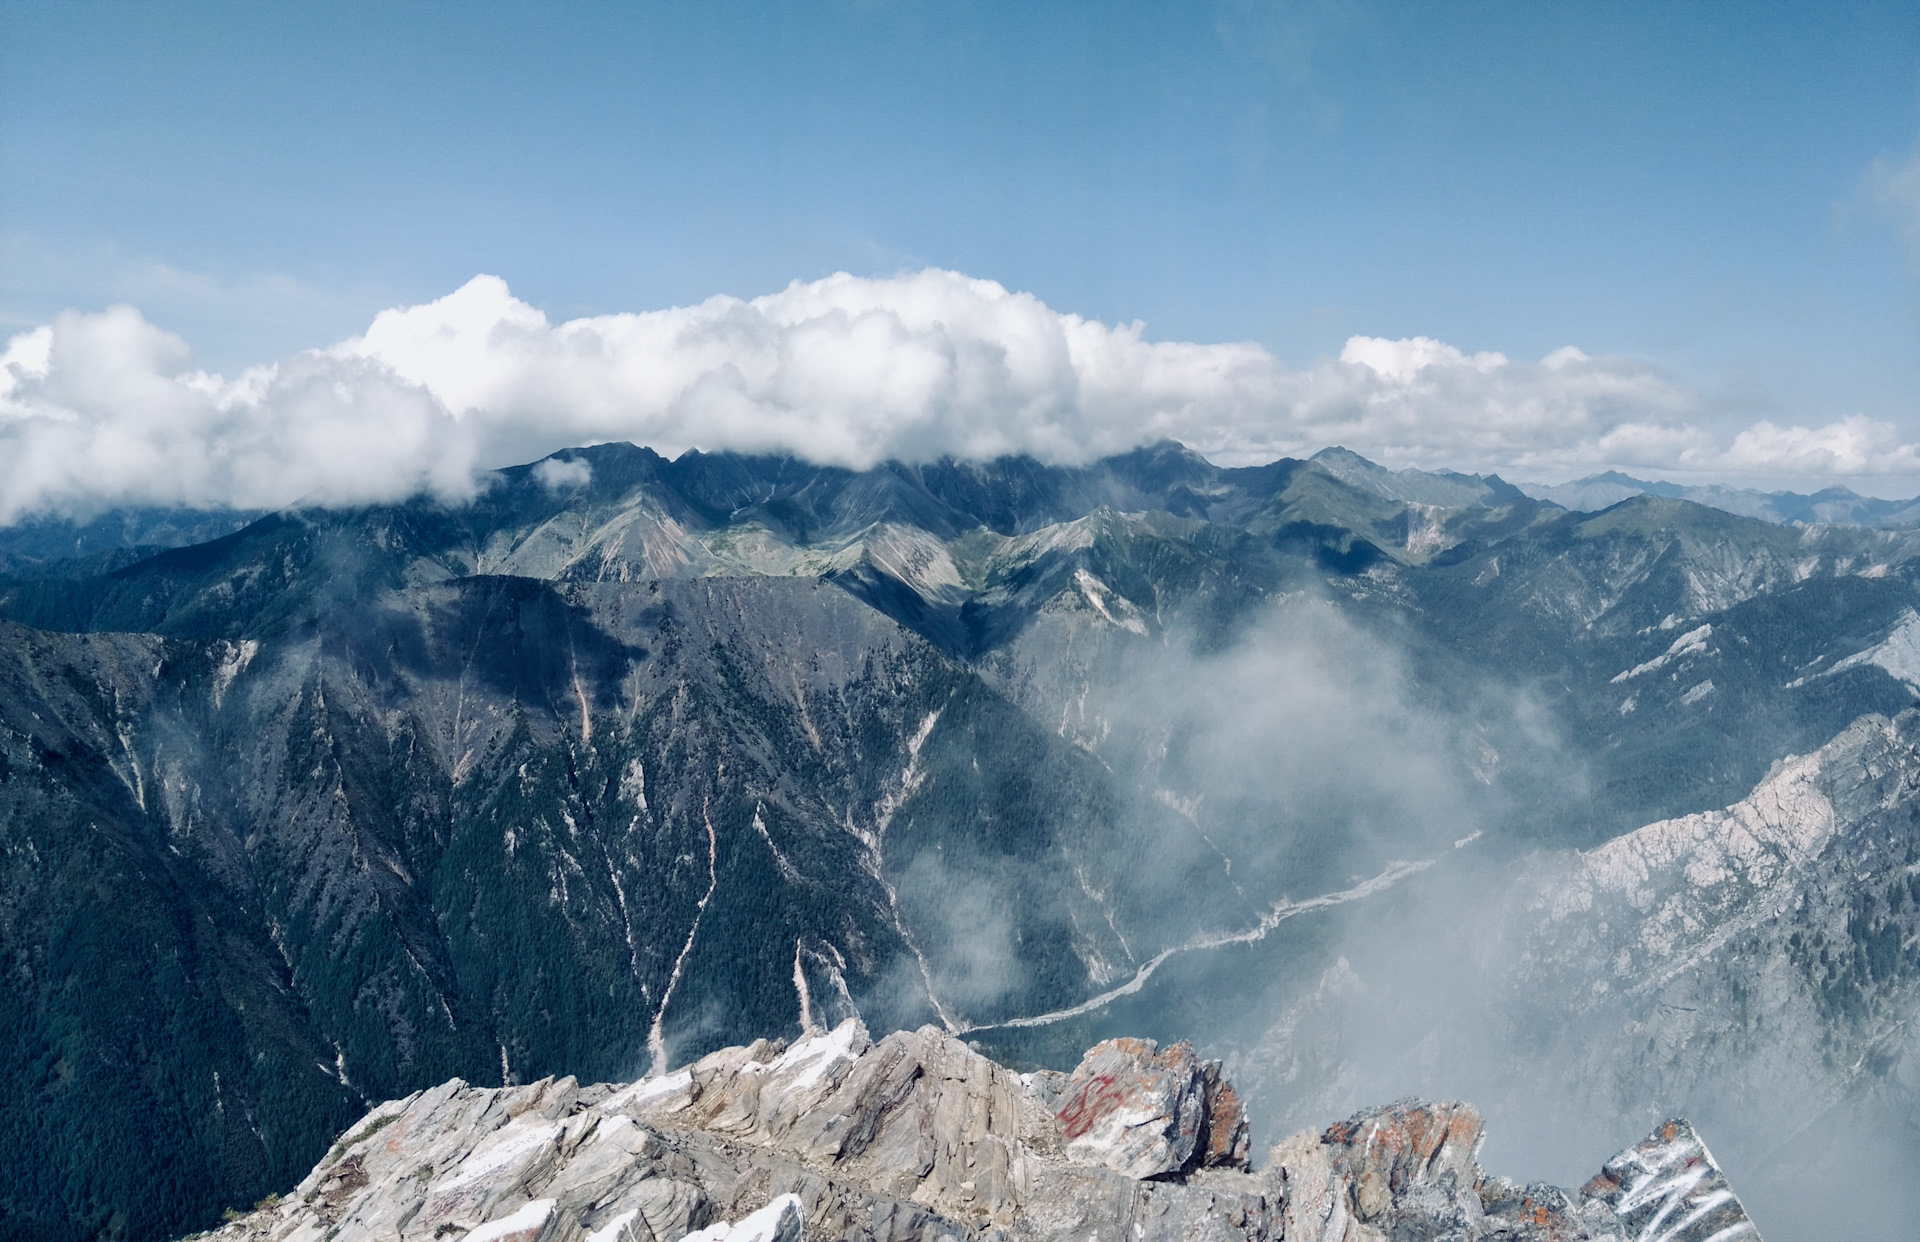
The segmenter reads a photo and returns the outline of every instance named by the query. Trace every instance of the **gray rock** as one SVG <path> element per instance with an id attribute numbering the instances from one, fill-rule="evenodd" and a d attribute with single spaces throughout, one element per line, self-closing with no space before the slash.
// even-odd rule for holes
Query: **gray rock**
<path id="1" fill-rule="evenodd" d="M 1590 1200 L 1605 1203 L 1636 1237 L 1656 1238 L 1664 1242 L 1727 1242 L 1758 1237 L 1758 1232 L 1707 1149 L 1685 1119 L 1665 1121 L 1646 1140 L 1613 1158 L 1583 1192 Z"/>
<path id="2" fill-rule="evenodd" d="M 1199 1061 L 1190 1045 L 1123 1039 L 1095 1046 L 1072 1075 L 1017 1075 L 930 1026 L 873 1042 L 856 1020 L 788 1047 L 764 1041 L 718 1051 L 672 1074 L 582 1089 L 571 1077 L 518 1087 L 474 1088 L 459 1080 L 375 1108 L 287 1198 L 209 1235 L 223 1242 L 464 1239 L 468 1242 L 801 1242 L 802 1237 L 901 1242 L 911 1239 L 996 1242 L 1103 1236 L 1143 1242 L 1416 1242 L 1434 1239 L 1640 1239 L 1691 1242 L 1759 1236 L 1705 1147 L 1681 1120 L 1613 1159 L 1583 1191 L 1517 1186 L 1479 1170 L 1482 1117 L 1467 1104 L 1403 1101 L 1279 1143 L 1257 1173 L 1245 1161 L 1246 1117 L 1214 1063 Z"/>
<path id="3" fill-rule="evenodd" d="M 1199 1167 L 1247 1167 L 1247 1121 L 1234 1090 L 1220 1078 L 1218 1062 L 1200 1062 L 1191 1045 L 1182 1041 L 1162 1050 L 1151 1040 L 1119 1038 L 1096 1044 L 1068 1078 L 1043 1080 L 1036 1088 L 1065 1128 L 1068 1158 L 1102 1165 L 1141 1179 L 1186 1172 Z"/>

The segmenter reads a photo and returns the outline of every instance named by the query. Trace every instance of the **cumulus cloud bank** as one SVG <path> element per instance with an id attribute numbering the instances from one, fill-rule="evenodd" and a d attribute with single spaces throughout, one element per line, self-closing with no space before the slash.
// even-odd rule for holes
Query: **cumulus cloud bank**
<path id="1" fill-rule="evenodd" d="M 888 459 L 987 458 L 1016 452 L 1068 464 L 1170 437 L 1224 463 L 1250 463 L 1341 444 L 1391 464 L 1564 475 L 1604 467 L 1815 475 L 1920 474 L 1920 452 L 1890 425 L 1857 418 L 1812 429 L 1756 423 L 1727 442 L 1703 428 L 1703 400 L 1639 363 L 1563 348 L 1532 364 L 1425 339 L 1351 338 L 1338 357 L 1301 370 L 1285 366 L 1259 345 L 1148 341 L 1142 324 L 1111 325 L 1051 309 L 1034 296 L 942 270 L 878 279 L 837 275 L 750 300 L 719 296 L 693 306 L 552 323 L 495 277 L 481 276 L 435 302 L 380 312 L 364 335 L 225 378 L 194 369 L 187 344 L 124 306 L 58 319 L 11 339 L 0 359 L 0 523 L 34 512 L 79 512 L 119 503 L 254 507 L 389 500 L 425 491 L 454 501 L 472 494 L 487 470 L 581 443 L 630 439 L 672 455 L 688 448 L 784 453 L 860 469 Z"/>

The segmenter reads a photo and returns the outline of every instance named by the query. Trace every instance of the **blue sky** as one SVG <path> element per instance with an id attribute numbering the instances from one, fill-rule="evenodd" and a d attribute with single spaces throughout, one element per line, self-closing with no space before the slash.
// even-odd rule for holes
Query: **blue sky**
<path id="1" fill-rule="evenodd" d="M 959 270 L 1110 324 L 1144 319 L 1151 340 L 1256 341 L 1294 368 L 1338 355 L 1349 336 L 1417 337 L 1531 361 L 1562 345 L 1635 359 L 1701 396 L 1707 419 L 1818 423 L 1860 414 L 1920 436 L 1920 172 L 1920 20 L 1913 4 L 1386 4 L 1382 3 L 992 4 L 833 0 L 784 4 L 28 4 L 0 3 L 0 329 L 11 332 L 123 300 L 192 343 L 199 364 L 226 372 L 363 332 L 379 309 L 431 301 L 488 272 L 554 320 L 765 294 L 838 271 L 876 277 L 929 266 Z"/>

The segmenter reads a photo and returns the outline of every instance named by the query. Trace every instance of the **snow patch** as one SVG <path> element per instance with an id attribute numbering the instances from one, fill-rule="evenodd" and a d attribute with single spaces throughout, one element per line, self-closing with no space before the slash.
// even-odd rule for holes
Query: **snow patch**
<path id="1" fill-rule="evenodd" d="M 656 1077 L 642 1079 L 609 1097 L 601 1106 L 605 1113 L 627 1108 L 643 1109 L 664 1098 L 680 1092 L 690 1092 L 692 1081 L 691 1069 L 684 1069 Z"/>
<path id="2" fill-rule="evenodd" d="M 494 1178 L 507 1170 L 526 1165 L 542 1149 L 556 1140 L 562 1128 L 558 1123 L 517 1119 L 500 1130 L 490 1145 L 483 1146 L 458 1165 L 450 1177 L 434 1186 L 436 1193 L 450 1192 Z"/>
<path id="3" fill-rule="evenodd" d="M 803 1237 L 804 1207 L 797 1195 L 789 1193 L 772 1200 L 767 1206 L 733 1223 L 724 1220 L 684 1236 L 681 1242 L 797 1242 Z"/>
<path id="4" fill-rule="evenodd" d="M 832 1031 L 799 1041 L 773 1061 L 768 1070 L 775 1075 L 791 1072 L 794 1076 L 786 1085 L 788 1090 L 797 1092 L 816 1086 L 838 1060 L 853 1061 L 864 1049 L 856 1048 L 856 1044 L 866 1044 L 865 1032 L 858 1020 L 849 1018 Z"/>
<path id="5" fill-rule="evenodd" d="M 541 1199 L 530 1202 L 509 1216 L 480 1226 L 466 1234 L 463 1242 L 533 1242 L 543 1230 L 556 1204 L 555 1199 Z"/>
<path id="6" fill-rule="evenodd" d="M 638 1208 L 627 1210 L 614 1218 L 604 1227 L 586 1235 L 584 1242 L 620 1242 L 626 1229 L 639 1216 Z"/>

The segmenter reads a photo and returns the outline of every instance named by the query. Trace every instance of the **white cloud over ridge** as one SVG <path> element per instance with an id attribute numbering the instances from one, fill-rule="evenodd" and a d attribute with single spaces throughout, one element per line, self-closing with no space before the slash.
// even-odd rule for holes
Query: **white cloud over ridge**
<path id="1" fill-rule="evenodd" d="M 1341 444 L 1389 464 L 1501 471 L 1528 478 L 1619 468 L 1822 477 L 1920 474 L 1920 452 L 1890 425 L 1855 417 L 1813 429 L 1758 422 L 1728 438 L 1708 431 L 1706 402 L 1640 363 L 1563 348 L 1532 364 L 1425 339 L 1351 338 L 1337 359 L 1289 369 L 1259 345 L 1150 342 L 1140 324 L 1110 325 L 1053 310 L 1033 296 L 948 271 L 928 270 L 879 280 L 838 275 L 751 300 L 717 296 L 695 306 L 552 322 L 487 275 L 432 303 L 380 312 L 364 335 L 227 378 L 193 370 L 187 345 L 123 305 L 95 314 L 67 313 L 10 341 L 0 359 L 0 523 L 36 512 L 81 512 L 119 503 L 258 507 L 390 500 L 425 491 L 454 501 L 471 495 L 487 470 L 590 441 L 633 440 L 672 456 L 687 448 L 785 453 L 860 469 L 883 461 L 1030 454 L 1053 463 L 1077 463 L 1167 436 L 1226 464 L 1254 463 Z"/>

